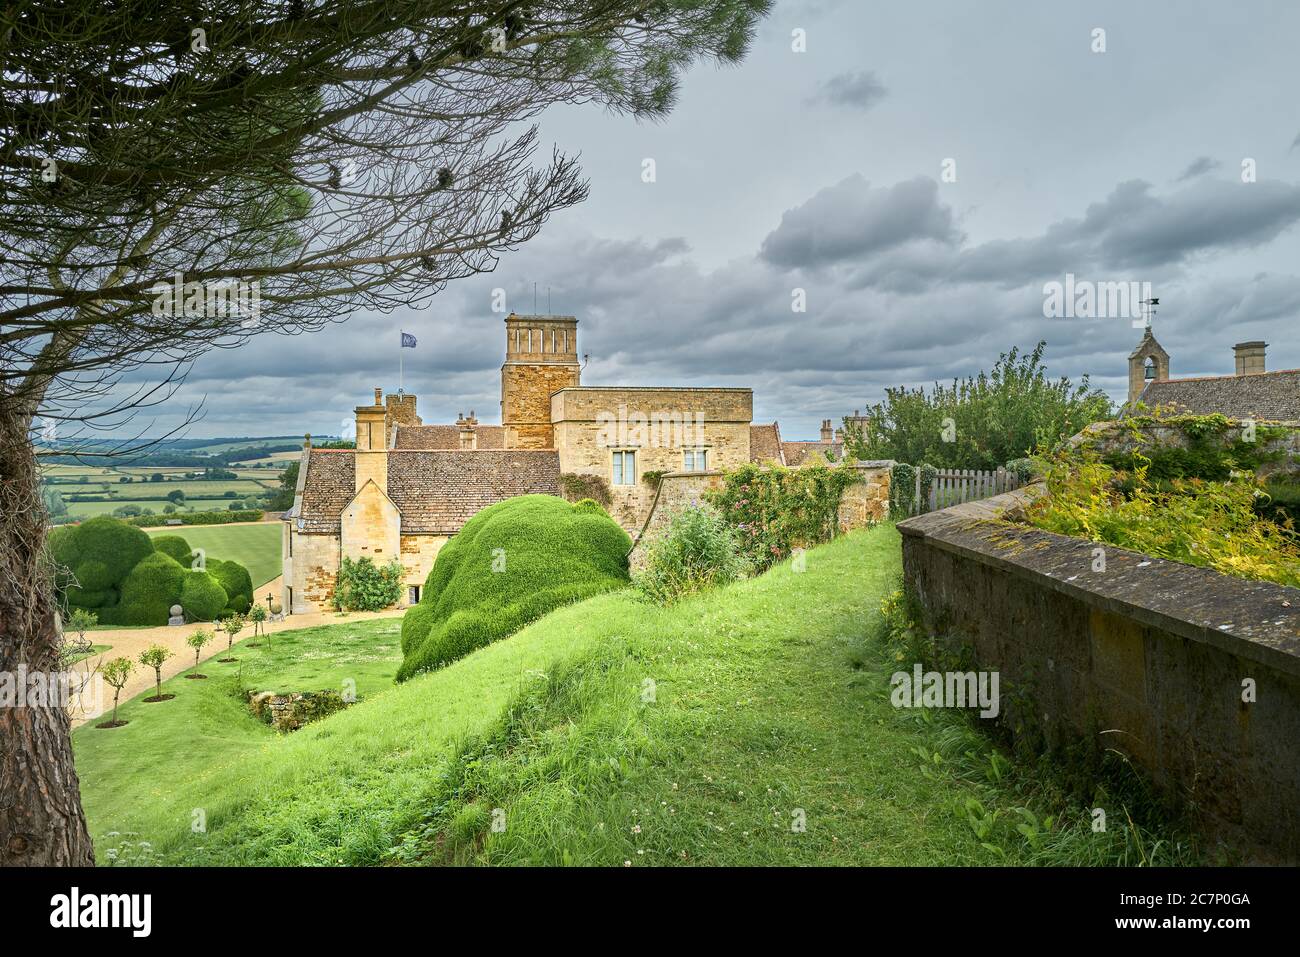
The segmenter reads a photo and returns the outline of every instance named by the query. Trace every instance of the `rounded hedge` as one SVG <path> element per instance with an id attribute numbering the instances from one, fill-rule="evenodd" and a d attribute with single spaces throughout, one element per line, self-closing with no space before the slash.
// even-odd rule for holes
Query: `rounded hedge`
<path id="1" fill-rule="evenodd" d="M 183 537 L 176 535 L 162 535 L 152 539 L 154 549 L 168 555 L 184 566 L 190 566 L 192 559 L 192 550 L 188 543 Z"/>
<path id="2" fill-rule="evenodd" d="M 182 607 L 187 618 L 193 621 L 212 621 L 219 617 L 226 605 L 228 597 L 225 591 L 215 578 L 208 571 L 183 571 L 179 603 Z"/>
<path id="3" fill-rule="evenodd" d="M 183 577 L 187 570 L 170 556 L 161 552 L 154 552 L 134 567 L 122 585 L 120 602 L 116 608 L 109 609 L 109 618 L 102 618 L 106 623 L 128 625 L 152 625 L 165 624 L 169 618 L 171 605 L 176 603 L 180 596 Z"/>
<path id="4" fill-rule="evenodd" d="M 153 544 L 145 532 L 108 516 L 97 516 L 75 527 L 72 547 L 75 551 L 76 561 L 70 565 L 80 581 L 80 566 L 90 561 L 101 562 L 105 567 L 112 583 L 122 582 L 128 574 L 140 561 L 153 553 Z"/>
<path id="5" fill-rule="evenodd" d="M 510 635 L 559 606 L 628 584 L 627 554 L 632 543 L 626 532 L 603 512 L 584 504 L 580 507 L 554 496 L 532 495 L 508 499 L 479 512 L 441 549 L 423 588 L 421 601 L 404 614 L 400 641 L 404 658 L 397 675 L 398 681 L 448 664 L 491 642 Z"/>
<path id="6" fill-rule="evenodd" d="M 227 595 L 226 612 L 246 613 L 251 606 L 253 589 L 250 574 L 244 566 L 234 561 L 224 561 L 209 559 L 206 563 L 206 570 L 222 587 Z"/>

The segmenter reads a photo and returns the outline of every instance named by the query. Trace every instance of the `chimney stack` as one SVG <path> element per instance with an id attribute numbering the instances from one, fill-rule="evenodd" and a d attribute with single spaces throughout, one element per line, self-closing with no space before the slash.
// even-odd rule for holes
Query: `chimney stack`
<path id="1" fill-rule="evenodd" d="M 1239 376 L 1263 374 L 1266 370 L 1265 359 L 1267 343 L 1259 340 L 1239 343 L 1234 346 L 1235 364 L 1235 374 Z"/>
<path id="2" fill-rule="evenodd" d="M 831 419 L 823 419 L 820 432 L 820 438 L 822 442 L 832 442 L 834 437 Z"/>

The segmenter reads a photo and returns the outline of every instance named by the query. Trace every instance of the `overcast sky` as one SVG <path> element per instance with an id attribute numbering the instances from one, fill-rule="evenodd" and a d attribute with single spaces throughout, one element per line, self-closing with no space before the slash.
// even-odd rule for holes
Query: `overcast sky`
<path id="1" fill-rule="evenodd" d="M 1300 367 L 1300 127 L 1299 4 L 1288 2 L 933 2 L 778 2 L 744 63 L 734 68 L 698 67 L 684 79 L 678 109 L 662 124 L 642 124 L 589 107 L 558 108 L 541 119 L 542 141 L 579 154 L 592 187 L 588 202 L 553 219 L 543 234 L 488 275 L 453 285 L 420 312 L 352 316 L 347 323 L 299 338 L 260 337 L 246 347 L 201 358 L 173 403 L 150 414 L 159 431 L 201 399 L 207 412 L 189 435 L 332 434 L 375 386 L 396 390 L 399 329 L 417 335 L 419 347 L 405 351 L 405 388 L 416 393 L 424 422 L 446 422 L 473 407 L 481 422 L 499 422 L 499 371 L 504 349 L 503 317 L 490 309 L 492 288 L 506 289 L 509 309 L 531 313 L 536 281 L 541 309 L 579 317 L 579 350 L 590 354 L 584 384 L 750 386 L 757 421 L 779 420 L 784 439 L 814 438 L 818 423 L 881 400 L 885 386 L 924 384 L 989 368 L 1002 350 L 1046 340 L 1050 372 L 1091 378 L 1118 400 L 1124 397 L 1127 355 L 1141 336 L 1128 319 L 1044 319 L 1043 285 L 1071 273 L 1084 280 L 1149 282 L 1162 303 L 1154 324 L 1176 376 L 1231 373 L 1233 342 L 1265 338 L 1270 369 Z M 643 159 L 655 159 L 657 181 L 642 182 Z M 807 312 L 792 312 L 794 289 L 806 290 Z M 806 53 L 791 50 L 795 29 L 806 31 Z M 1253 160 L 1255 182 L 1243 182 L 1243 160 Z M 1104 30 L 1105 52 L 1094 52 L 1097 28 Z"/>

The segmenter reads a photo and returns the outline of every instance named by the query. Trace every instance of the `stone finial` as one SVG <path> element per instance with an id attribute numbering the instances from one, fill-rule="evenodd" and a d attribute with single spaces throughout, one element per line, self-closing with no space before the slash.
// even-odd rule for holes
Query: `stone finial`
<path id="1" fill-rule="evenodd" d="M 311 433 L 306 433 L 304 437 L 304 449 L 311 449 Z"/>

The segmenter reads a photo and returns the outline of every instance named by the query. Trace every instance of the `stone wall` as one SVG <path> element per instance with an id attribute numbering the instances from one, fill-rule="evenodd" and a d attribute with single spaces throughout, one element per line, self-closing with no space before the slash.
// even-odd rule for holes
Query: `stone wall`
<path id="1" fill-rule="evenodd" d="M 406 586 L 423 586 L 440 550 L 449 540 L 448 536 L 420 534 L 420 535 L 401 535 L 400 546 L 401 561 L 405 570 L 403 581 Z M 408 602 L 408 596 L 405 590 L 399 604 L 405 606 Z"/>
<path id="2" fill-rule="evenodd" d="M 341 539 L 341 555 L 354 561 L 369 557 L 378 567 L 400 558 L 399 547 L 401 517 L 396 506 L 374 482 L 368 482 L 343 510 L 340 517 Z"/>
<path id="3" fill-rule="evenodd" d="M 285 607 L 290 614 L 304 614 L 330 610 L 333 606 L 333 598 L 341 556 L 341 543 L 338 535 L 304 534 L 292 531 L 292 557 L 288 562 L 292 575 L 285 583 L 291 593 L 291 604 L 286 600 Z"/>
<path id="4" fill-rule="evenodd" d="M 1300 848 L 1300 589 L 1247 580 L 1106 546 L 1099 565 L 1097 543 L 1065 537 L 1001 520 L 1043 489 L 1035 486 L 900 522 L 905 580 L 920 602 L 925 630 L 953 646 L 971 648 L 980 667 L 1000 672 L 1004 721 L 1053 745 L 1082 739 L 1127 753 L 1165 793 L 1192 803 L 1209 833 L 1247 846 L 1264 859 L 1297 860 Z"/>
<path id="5" fill-rule="evenodd" d="M 891 460 L 856 462 L 849 466 L 857 471 L 860 477 L 859 481 L 845 490 L 841 499 L 838 515 L 839 532 L 843 533 L 888 519 L 891 470 L 895 463 Z"/>
<path id="6" fill-rule="evenodd" d="M 1087 427 L 1070 440 L 1071 445 L 1088 447 L 1103 455 L 1111 453 L 1127 453 L 1158 448 L 1189 448 L 1192 444 L 1190 437 L 1175 425 L 1153 423 L 1138 425 L 1130 421 L 1121 420 L 1095 423 Z M 1263 463 L 1255 473 L 1262 478 L 1277 473 L 1300 473 L 1300 423 L 1267 422 L 1260 420 L 1253 425 L 1261 454 L 1272 459 Z M 1248 440 L 1250 424 L 1236 423 L 1221 434 L 1208 439 L 1217 447 L 1226 448 L 1235 443 Z M 1266 429 L 1273 430 L 1286 429 L 1283 435 L 1270 437 L 1259 433 Z"/>
<path id="7" fill-rule="evenodd" d="M 309 722 L 322 718 L 343 709 L 347 705 L 340 691 L 329 689 L 315 692 L 294 692 L 286 694 L 278 694 L 271 692 L 251 692 L 248 696 L 248 707 L 252 714 L 260 720 L 271 725 L 275 730 L 284 733 L 297 730 Z"/>
<path id="8" fill-rule="evenodd" d="M 679 473 L 685 468 L 684 450 L 705 450 L 709 471 L 734 468 L 749 461 L 749 427 L 752 417 L 752 391 L 746 389 L 638 388 L 597 387 L 564 389 L 551 397 L 550 415 L 554 423 L 554 437 L 562 472 L 597 475 L 609 482 L 612 496 L 611 515 L 634 535 L 645 522 L 657 491 L 641 478 L 648 472 Z M 636 474 L 633 484 L 613 485 L 613 451 L 634 449 Z"/>

